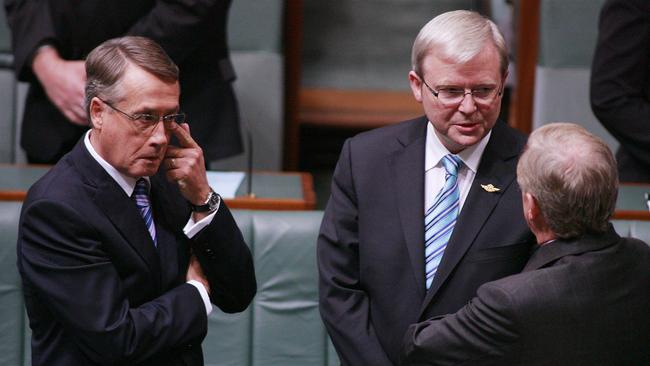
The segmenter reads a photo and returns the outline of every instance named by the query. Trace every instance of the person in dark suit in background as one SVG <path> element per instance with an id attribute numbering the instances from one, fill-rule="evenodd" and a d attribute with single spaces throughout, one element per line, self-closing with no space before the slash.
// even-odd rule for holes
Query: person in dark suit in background
<path id="1" fill-rule="evenodd" d="M 438 315 L 457 311 L 471 299 L 481 284 L 521 271 L 535 242 L 521 213 L 521 196 L 515 180 L 516 161 L 526 140 L 523 136 L 497 119 L 508 63 L 504 40 L 494 23 L 474 12 L 461 10 L 440 14 L 423 27 L 413 44 L 412 69 L 408 76 L 414 98 L 422 104 L 426 116 L 361 134 L 345 142 L 333 178 L 331 195 L 325 211 L 317 246 L 320 286 L 320 313 L 343 365 L 397 365 L 403 335 L 410 324 Z"/>
<path id="2" fill-rule="evenodd" d="M 593 112 L 606 129 L 617 139 L 620 145 L 616 155 L 619 169 L 620 180 L 624 182 L 633 182 L 650 183 L 650 81 L 650 2 L 643 0 L 608 0 L 604 4 L 600 14 L 598 38 L 591 70 L 590 98 Z"/>
<path id="3" fill-rule="evenodd" d="M 247 307 L 257 290 L 251 254 L 228 208 L 207 183 L 202 150 L 192 137 L 184 115 L 179 112 L 178 68 L 157 43 L 143 37 L 125 37 L 107 41 L 91 52 L 86 62 L 86 104 L 92 128 L 76 146 L 30 189 L 22 208 L 17 247 L 18 263 L 32 335 L 32 361 L 34 365 L 83 365 L 92 364 L 157 365 L 203 365 L 201 343 L 207 332 L 207 316 L 212 310 L 211 302 L 225 312 L 240 312 Z M 168 145 L 172 134 L 179 140 L 179 146 Z"/>
<path id="4" fill-rule="evenodd" d="M 522 272 L 481 286 L 475 299 L 455 314 L 438 317 L 412 325 L 405 336 L 402 357 L 402 365 L 650 365 L 650 315 L 650 247 L 639 240 L 619 237 L 608 222 L 614 211 L 618 187 L 616 161 L 604 142 L 576 124 L 556 123 L 547 125 L 533 132 L 518 165 L 517 179 L 523 193 L 523 207 L 524 215 L 539 245 Z"/>
<path id="5" fill-rule="evenodd" d="M 83 60 L 90 51 L 105 40 L 125 35 L 139 35 L 151 38 L 161 45 L 181 69 L 180 82 L 182 90 L 181 107 L 190 117 L 193 136 L 204 150 L 206 162 L 234 155 L 243 152 L 237 104 L 231 84 L 235 77 L 234 70 L 230 62 L 226 35 L 227 17 L 231 0 L 185 1 L 144 0 L 138 1 L 123 0 L 105 1 L 100 0 L 70 1 L 4 0 L 5 8 L 11 32 L 16 75 L 19 80 L 29 82 L 30 86 L 25 103 L 21 134 L 21 143 L 30 163 L 54 163 L 72 148 L 87 129 L 89 123 L 84 108 L 84 86 L 85 76 Z"/>

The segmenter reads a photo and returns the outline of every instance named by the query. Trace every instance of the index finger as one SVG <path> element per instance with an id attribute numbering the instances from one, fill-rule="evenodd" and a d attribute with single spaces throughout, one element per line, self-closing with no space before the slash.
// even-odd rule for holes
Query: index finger
<path id="1" fill-rule="evenodd" d="M 191 148 L 198 147 L 198 145 L 193 139 L 190 134 L 189 129 L 189 125 L 183 123 L 184 126 L 179 126 L 176 122 L 172 122 L 171 126 L 171 130 L 174 135 L 178 140 L 180 146 L 186 148 Z"/>

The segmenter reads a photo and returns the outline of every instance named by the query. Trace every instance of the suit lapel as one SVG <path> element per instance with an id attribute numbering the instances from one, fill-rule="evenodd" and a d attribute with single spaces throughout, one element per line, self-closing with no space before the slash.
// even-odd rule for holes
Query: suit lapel
<path id="1" fill-rule="evenodd" d="M 168 288 L 176 284 L 181 273 L 185 268 L 179 268 L 179 257 L 181 248 L 178 247 L 176 235 L 184 235 L 179 232 L 184 224 L 168 214 L 177 211 L 173 208 L 178 206 L 169 200 L 169 193 L 164 185 L 155 177 L 151 179 L 152 187 L 151 197 L 157 233 L 159 258 L 161 265 L 161 279 L 163 288 Z"/>
<path id="2" fill-rule="evenodd" d="M 147 264 L 153 273 L 160 274 L 159 258 L 155 246 L 143 220 L 134 204 L 115 182 L 106 182 L 99 188 L 95 198 L 95 202 L 104 212 L 109 219 L 126 240 Z M 156 274 L 156 283 L 160 281 Z"/>
<path id="3" fill-rule="evenodd" d="M 419 123 L 415 123 L 408 133 L 398 137 L 398 141 L 402 147 L 395 152 L 389 162 L 392 174 L 393 190 L 397 195 L 398 211 L 407 249 L 420 297 L 424 298 L 424 250 L 423 246 L 424 236 L 424 157 L 425 153 L 426 119 L 422 119 Z"/>
<path id="4" fill-rule="evenodd" d="M 133 202 L 120 187 L 89 154 L 84 145 L 82 139 L 71 152 L 71 158 L 85 182 L 96 188 L 93 200 L 129 244 L 138 254 L 154 274 L 160 274 L 160 266 L 158 256 L 153 241 L 137 208 Z M 158 275 L 153 275 L 153 279 L 157 286 L 160 280 Z"/>
<path id="5" fill-rule="evenodd" d="M 496 207 L 503 193 L 515 180 L 514 158 L 518 155 L 518 149 L 515 148 L 516 144 L 504 136 L 508 131 L 498 121 L 494 128 L 489 142 L 484 152 L 476 174 L 471 186 L 449 242 L 430 288 L 427 293 L 421 309 L 421 314 L 425 312 L 432 299 L 453 271 L 472 244 L 485 223 Z M 501 190 L 497 192 L 488 192 L 480 186 L 491 184 Z"/>

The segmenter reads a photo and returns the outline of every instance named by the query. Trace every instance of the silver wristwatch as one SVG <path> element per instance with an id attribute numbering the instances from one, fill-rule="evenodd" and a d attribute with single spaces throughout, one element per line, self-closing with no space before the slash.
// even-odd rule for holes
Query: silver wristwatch
<path id="1" fill-rule="evenodd" d="M 192 211 L 200 213 L 207 212 L 212 212 L 216 211 L 219 207 L 221 200 L 221 196 L 210 189 L 210 193 L 205 203 L 201 205 L 197 205 L 191 204 Z"/>

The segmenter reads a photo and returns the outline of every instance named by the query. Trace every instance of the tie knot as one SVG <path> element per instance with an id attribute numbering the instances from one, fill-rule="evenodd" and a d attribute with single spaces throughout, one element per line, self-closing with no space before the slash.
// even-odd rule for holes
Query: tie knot
<path id="1" fill-rule="evenodd" d="M 147 180 L 143 178 L 139 178 L 136 183 L 134 190 L 134 194 L 143 194 L 148 195 L 148 189 L 149 185 Z"/>
<path id="2" fill-rule="evenodd" d="M 149 206 L 149 184 L 147 180 L 141 177 L 136 183 L 132 196 L 135 200 L 137 206 L 141 208 Z"/>
<path id="3" fill-rule="evenodd" d="M 458 171 L 458 167 L 459 169 L 461 163 L 461 159 L 457 156 L 452 154 L 448 154 L 443 157 L 442 162 L 447 174 L 454 176 L 457 176 Z"/>

